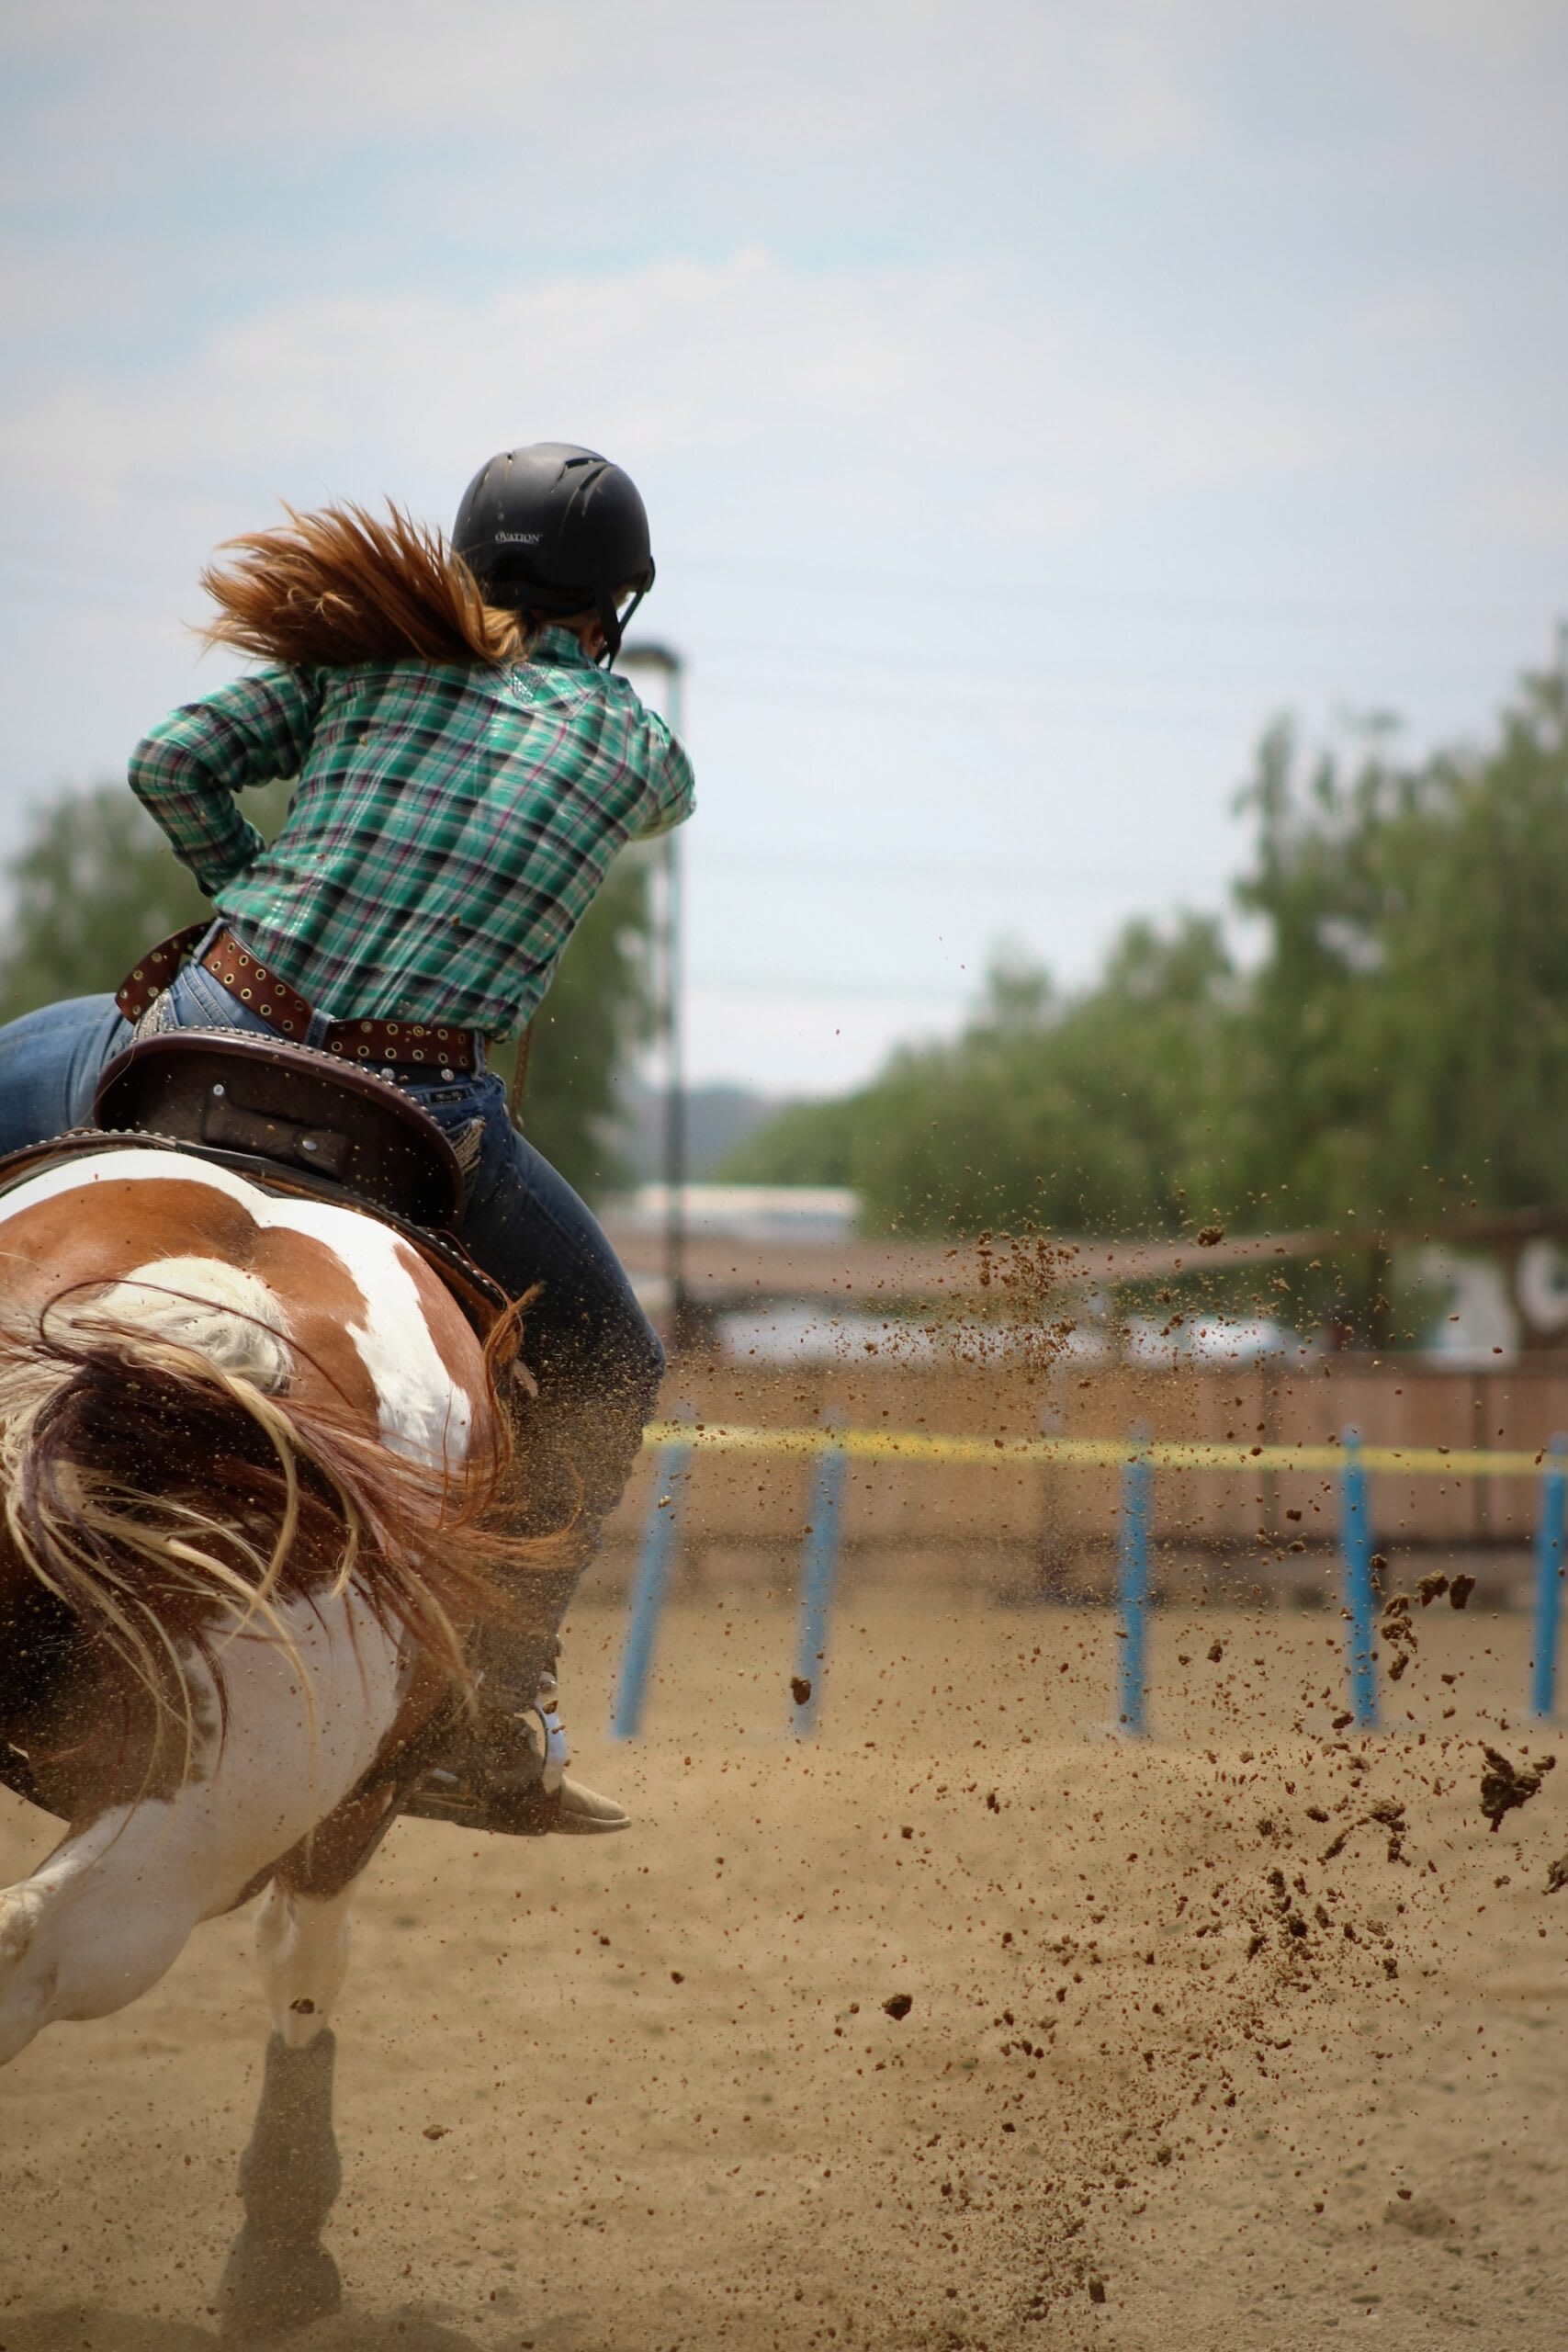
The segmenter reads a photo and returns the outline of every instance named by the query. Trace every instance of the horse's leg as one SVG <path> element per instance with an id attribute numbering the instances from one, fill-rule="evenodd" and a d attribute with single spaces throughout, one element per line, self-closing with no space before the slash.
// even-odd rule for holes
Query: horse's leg
<path id="1" fill-rule="evenodd" d="M 342 2287 L 335 2261 L 321 2243 L 322 2229 L 341 2186 L 341 2164 L 332 2124 L 335 2039 L 326 2022 L 344 1973 L 352 1886 L 325 1900 L 313 1900 L 276 1881 L 265 1901 L 258 1926 L 258 1954 L 276 2023 L 267 2049 L 262 2095 L 251 2138 L 239 2167 L 244 2222 L 231 2252 L 219 2290 L 222 2330 L 229 2338 L 265 2336 L 295 2328 L 339 2309 Z"/>
<path id="2" fill-rule="evenodd" d="M 258 1918 L 256 1946 L 264 1984 L 278 2037 L 290 2048 L 304 2048 L 324 2030 L 346 1972 L 354 1881 L 334 1894 L 321 1897 L 289 1883 L 281 1871 L 267 1894 Z"/>
<path id="3" fill-rule="evenodd" d="M 0 2065 L 17 2054 L 43 2027 L 58 2018 L 91 2018 L 118 2010 L 158 1981 L 177 1956 L 205 1908 L 200 1881 L 189 1871 L 170 1827 L 178 1822 L 178 1801 L 114 1808 L 67 1838 L 28 1880 L 0 1892 Z"/>
<path id="4" fill-rule="evenodd" d="M 358 1877 L 392 1816 L 390 1792 L 382 1790 L 345 1804 L 310 1840 L 281 1862 L 258 1916 L 256 1954 L 274 2021 L 254 2128 L 239 2168 L 244 2222 L 231 2249 L 219 2290 L 222 2334 L 233 2340 L 280 2334 L 338 2310 L 343 2290 L 335 2261 L 321 2243 L 322 2231 L 342 2182 L 333 2121 L 334 2038 L 329 2024 L 347 1963 L 350 1911 Z"/>

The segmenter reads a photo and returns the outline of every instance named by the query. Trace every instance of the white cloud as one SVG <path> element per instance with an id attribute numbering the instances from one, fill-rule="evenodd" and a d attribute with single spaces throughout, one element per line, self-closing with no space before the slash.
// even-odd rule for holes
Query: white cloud
<path id="1" fill-rule="evenodd" d="M 159 709 L 213 680 L 174 631 L 212 543 L 293 502 L 388 493 L 445 521 L 469 468 L 515 437 L 581 435 L 630 464 L 649 494 L 662 568 L 654 624 L 689 647 L 705 814 L 691 841 L 693 968 L 705 1065 L 838 1075 L 942 1012 L 923 988 L 983 958 L 1002 916 L 1063 973 L 1083 974 L 1127 907 L 1218 892 L 1234 844 L 1225 802 L 1255 725 L 1280 700 L 1395 700 L 1427 725 L 1475 724 L 1559 594 L 1568 534 L 1554 483 L 1564 379 L 1562 11 L 1457 0 L 15 0 L 0 22 L 1 187 L 16 198 L 0 460 L 6 521 L 4 782 L 17 792 L 111 767 Z M 1016 891 L 1014 868 L 1067 860 L 1128 880 L 1119 897 Z M 887 868 L 888 844 L 942 869 L 948 920 Z M 790 998 L 805 957 L 845 984 L 842 1004 Z M 1444 602 L 1491 610 L 1491 633 L 1427 627 Z M 953 879 L 954 850 L 1008 885 Z"/>
<path id="2" fill-rule="evenodd" d="M 919 172 L 955 141 L 995 152 L 1023 134 L 1122 164 L 1280 138 L 1262 98 L 1269 78 L 1304 86 L 1336 52 L 1375 101 L 1365 140 L 1404 144 L 1418 123 L 1437 141 L 1461 133 L 1525 178 L 1563 178 L 1561 114 L 1568 23 L 1557 0 L 1289 0 L 1262 12 L 1247 0 L 794 0 L 789 6 L 721 0 L 598 0 L 590 11 L 553 0 L 10 0 L 0 38 L 12 85 L 26 92 L 25 142 L 12 142 L 9 169 L 31 201 L 41 158 L 66 159 L 73 195 L 123 181 L 129 158 L 141 186 L 260 151 L 288 173 L 317 153 L 401 150 L 403 171 L 465 155 L 498 206 L 561 186 L 592 209 L 595 181 L 615 174 L 618 198 L 677 178 L 694 159 L 709 174 L 795 172 L 805 200 L 813 169 L 836 157 Z M 1308 115 L 1292 125 L 1292 143 L 1312 147 L 1334 129 Z"/>
<path id="3" fill-rule="evenodd" d="M 31 113 L 39 135 L 92 186 L 130 136 L 152 178 L 201 153 L 219 158 L 258 144 L 434 138 L 468 150 L 491 186 L 513 188 L 613 151 L 628 171 L 676 168 L 693 140 L 716 153 L 803 164 L 806 151 L 891 144 L 959 115 L 1004 133 L 1025 110 L 1042 129 L 1122 158 L 1190 145 L 1200 125 L 1209 56 L 1228 47 L 1247 11 L 1208 0 L 1122 0 L 1111 10 L 1083 11 L 1073 0 L 988 0 L 982 18 L 962 0 L 794 0 L 790 6 L 735 6 L 733 0 L 602 0 L 589 12 L 547 0 L 229 0 L 221 11 L 197 0 L 12 0 L 3 42 L 16 67 L 42 74 Z M 150 112 L 175 139 L 135 141 Z"/>
<path id="4" fill-rule="evenodd" d="M 1050 538 L 1173 492 L 1311 463 L 1332 444 L 1321 421 L 1216 363 L 1133 369 L 1134 353 L 1087 320 L 1047 315 L 1021 291 L 965 267 L 807 270 L 755 249 L 717 264 L 664 260 L 616 277 L 561 277 L 464 303 L 432 296 L 319 298 L 271 307 L 136 378 L 61 383 L 0 416 L 0 462 L 20 486 L 19 537 L 47 526 L 55 548 L 95 543 L 117 525 L 186 543 L 192 527 L 240 528 L 264 499 L 393 493 L 445 514 L 467 472 L 496 445 L 554 435 L 592 439 L 669 488 L 665 510 L 696 543 L 795 545 L 805 557 L 874 545 L 881 563 L 911 557 L 971 575 L 1003 554 L 1013 567 Z"/>
<path id="5" fill-rule="evenodd" d="M 1407 120 L 1434 161 L 1451 168 L 1462 160 L 1485 176 L 1501 164 L 1517 183 L 1562 190 L 1568 180 L 1568 143 L 1562 136 L 1564 105 L 1568 93 L 1568 14 L 1558 0 L 1354 0 L 1349 17 L 1364 38 L 1370 62 L 1398 79 L 1411 102 Z"/>

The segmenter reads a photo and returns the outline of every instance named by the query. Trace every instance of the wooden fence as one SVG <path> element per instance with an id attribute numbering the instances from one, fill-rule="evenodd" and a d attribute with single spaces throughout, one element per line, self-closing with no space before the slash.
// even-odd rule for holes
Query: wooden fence
<path id="1" fill-rule="evenodd" d="M 660 1410 L 708 1426 L 804 1427 L 831 1421 L 854 1430 L 1010 1441 L 1034 1437 L 1120 1438 L 1141 1427 L 1155 1440 L 1280 1447 L 1333 1443 L 1350 1427 L 1371 1447 L 1537 1452 L 1568 1424 L 1568 1358 L 1540 1357 L 1472 1371 L 1335 1355 L 1306 1367 L 1146 1371 L 1125 1366 L 1055 1368 L 1046 1377 L 981 1363 L 931 1371 L 886 1363 L 783 1370 L 679 1364 L 671 1371 Z M 1107 1542 L 1117 1521 L 1118 1470 L 1032 1463 L 976 1465 L 881 1458 L 851 1461 L 843 1502 L 846 1545 L 906 1550 L 1000 1545 L 1068 1554 Z M 1322 1471 L 1162 1470 L 1153 1510 L 1156 1541 L 1200 1547 L 1334 1539 L 1338 1508 L 1332 1476 Z M 1529 1544 L 1538 1504 L 1531 1480 L 1516 1478 L 1407 1476 L 1380 1469 L 1370 1477 L 1371 1518 L 1381 1541 L 1461 1548 Z M 682 1521 L 705 1544 L 795 1544 L 806 1518 L 813 1467 L 800 1457 L 699 1451 L 692 1460 Z M 645 1520 L 654 1465 L 646 1457 L 610 1532 L 617 1546 L 636 1540 Z"/>

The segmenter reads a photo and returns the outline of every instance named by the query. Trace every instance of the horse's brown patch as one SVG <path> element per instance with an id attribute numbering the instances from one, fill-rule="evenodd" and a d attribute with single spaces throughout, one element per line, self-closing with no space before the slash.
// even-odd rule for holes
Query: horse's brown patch
<path id="1" fill-rule="evenodd" d="M 371 1374 L 348 1332 L 350 1325 L 364 1325 L 370 1310 L 359 1285 L 341 1258 L 319 1238 L 278 1227 L 258 1229 L 247 1267 L 288 1302 L 298 1362 L 293 1387 L 307 1400 L 320 1405 L 332 1400 L 376 1426 L 379 1401 Z"/>
<path id="2" fill-rule="evenodd" d="M 140 1264 L 161 1256 L 209 1254 L 251 1272 L 258 1227 L 248 1209 L 212 1184 L 178 1179 L 135 1177 L 77 1185 L 15 1213 L 0 1226 L 0 1272 L 11 1310 L 35 1315 L 51 1299 L 77 1286 L 118 1280 Z"/>
<path id="3" fill-rule="evenodd" d="M 107 1284 L 164 1256 L 209 1255 L 267 1282 L 287 1304 L 299 1357 L 297 1387 L 304 1401 L 320 1405 L 331 1400 L 375 1424 L 379 1406 L 374 1383 L 348 1328 L 366 1323 L 371 1307 L 348 1267 L 325 1241 L 282 1226 L 260 1225 L 248 1207 L 214 1185 L 178 1178 L 138 1176 L 75 1187 L 13 1215 L 0 1229 L 0 1268 L 8 1304 L 33 1318 L 54 1300 L 101 1283 Z M 475 1335 L 446 1288 L 414 1251 L 400 1241 L 397 1252 L 412 1277 L 443 1366 L 481 1419 L 484 1387 Z M 488 1445 L 492 1434 L 488 1425 L 476 1429 L 476 1442 Z"/>

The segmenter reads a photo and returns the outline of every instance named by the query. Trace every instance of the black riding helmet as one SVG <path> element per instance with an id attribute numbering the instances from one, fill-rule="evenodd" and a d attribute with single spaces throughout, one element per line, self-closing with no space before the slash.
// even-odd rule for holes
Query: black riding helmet
<path id="1" fill-rule="evenodd" d="M 629 619 L 655 578 L 646 509 L 629 475 L 597 453 L 575 445 L 542 442 L 499 454 L 482 468 L 464 492 L 450 542 L 474 573 L 490 603 L 513 610 L 560 615 L 596 611 L 613 662 Z M 637 592 L 626 616 L 616 614 L 615 594 L 629 587 Z"/>

